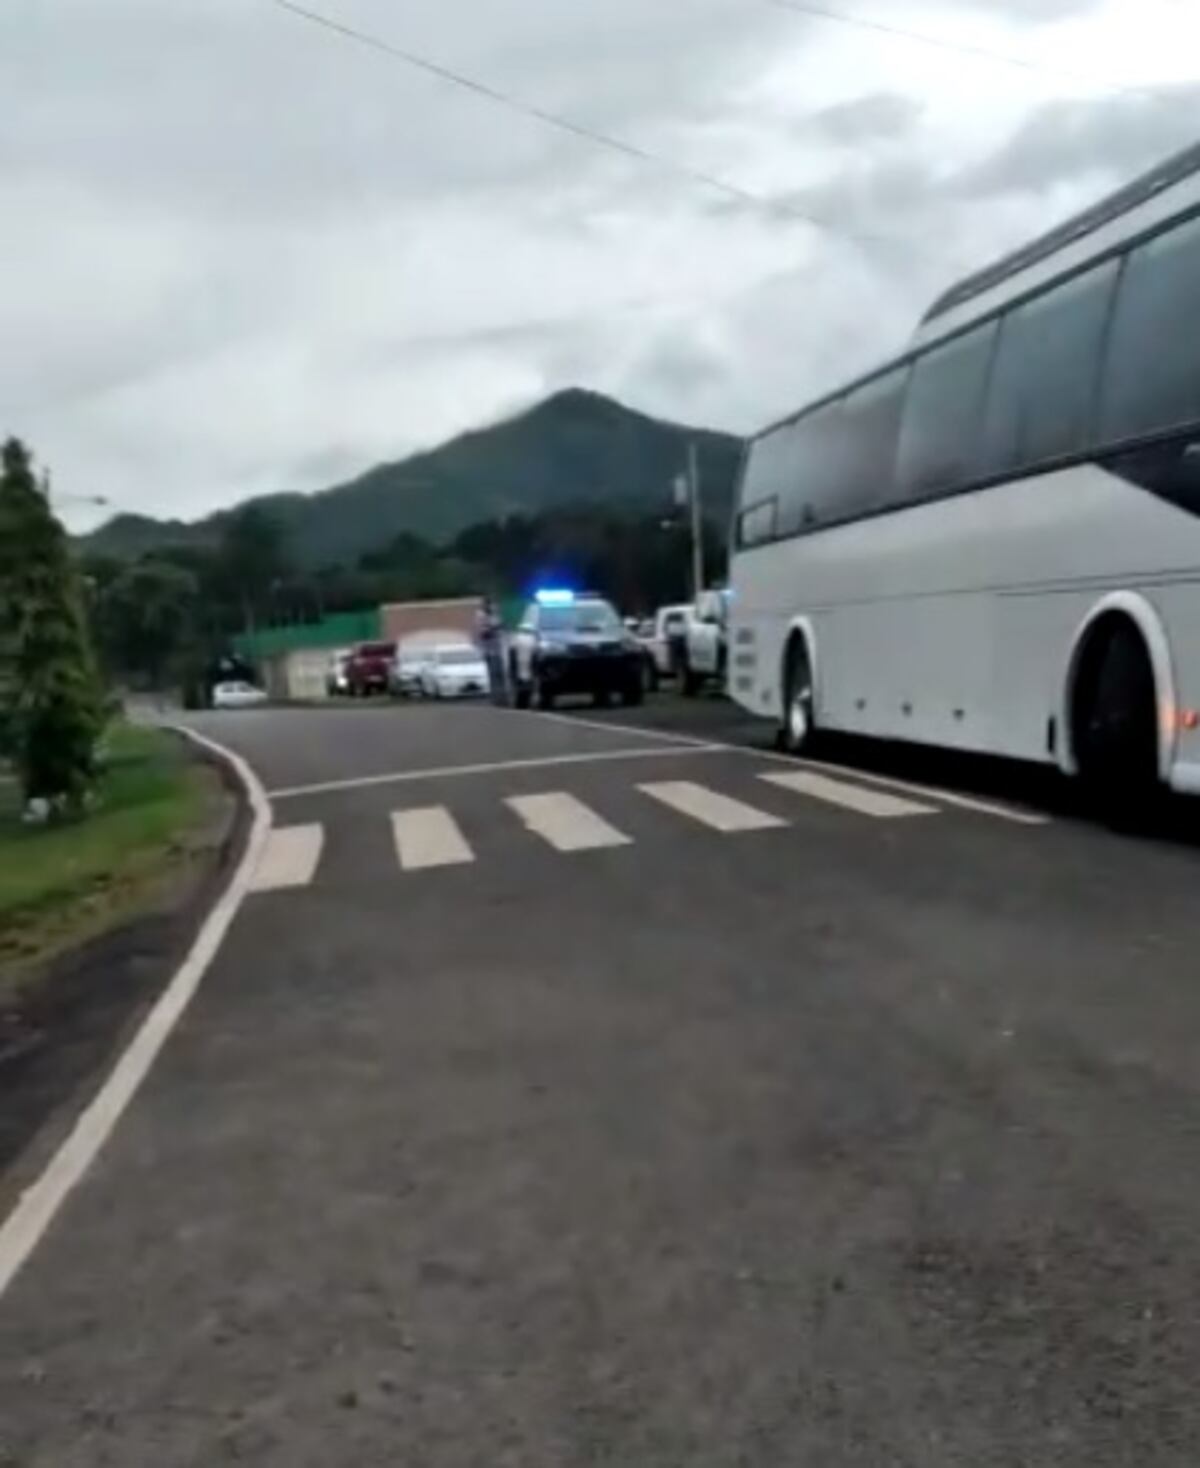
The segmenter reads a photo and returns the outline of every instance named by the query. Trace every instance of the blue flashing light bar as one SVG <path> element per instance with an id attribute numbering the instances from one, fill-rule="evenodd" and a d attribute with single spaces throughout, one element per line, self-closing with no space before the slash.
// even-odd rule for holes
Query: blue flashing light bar
<path id="1" fill-rule="evenodd" d="M 539 605 L 550 607 L 572 605 L 575 601 L 575 593 L 568 589 L 548 588 L 550 589 L 539 589 L 535 594 L 535 599 Z"/>

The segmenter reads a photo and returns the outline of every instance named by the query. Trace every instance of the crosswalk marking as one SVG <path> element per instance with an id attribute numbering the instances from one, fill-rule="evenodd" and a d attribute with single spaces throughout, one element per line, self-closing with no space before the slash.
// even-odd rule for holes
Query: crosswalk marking
<path id="1" fill-rule="evenodd" d="M 465 864 L 475 861 L 474 853 L 448 810 L 443 805 L 392 812 L 393 833 L 399 864 L 405 871 Z"/>
<path id="2" fill-rule="evenodd" d="M 664 804 L 722 833 L 729 833 L 782 827 L 788 823 L 782 819 L 696 783 L 687 781 L 643 783 L 638 788 L 644 793 Z"/>
<path id="3" fill-rule="evenodd" d="M 257 893 L 304 887 L 312 881 L 323 848 L 324 830 L 320 823 L 272 829 L 269 833 L 249 890 Z"/>
<path id="4" fill-rule="evenodd" d="M 881 789 L 882 779 L 835 778 L 834 768 L 806 764 L 786 770 L 759 767 L 754 775 L 765 784 L 869 818 L 889 820 L 942 814 L 940 800 L 954 797 L 889 780 Z M 529 833 L 559 853 L 628 847 L 634 840 L 576 795 L 561 790 L 509 796 L 502 800 Z M 478 857 L 447 805 L 433 805 L 390 812 L 398 867 L 405 871 L 473 864 Z M 637 790 L 673 811 L 724 835 L 790 826 L 789 820 L 693 780 L 672 780 L 637 784 Z M 274 828 L 268 834 L 249 890 L 260 893 L 306 888 L 313 882 L 324 853 L 325 829 L 319 822 Z M 1044 818 L 1016 811 L 1010 817 L 1033 823 Z M 996 807 L 996 814 L 1011 814 Z M 979 810 L 992 810 L 980 802 Z"/>
<path id="5" fill-rule="evenodd" d="M 950 805 L 1024 826 L 1042 826 L 1050 824 L 1050 818 L 1040 813 L 1019 807 L 981 799 L 933 786 L 922 785 L 856 768 L 852 772 L 855 780 L 936 800 L 940 805 Z M 852 773 L 840 766 L 812 760 L 804 760 L 805 767 L 827 771 L 832 774 Z"/>
<path id="6" fill-rule="evenodd" d="M 869 789 L 809 772 L 773 772 L 760 775 L 764 782 L 879 819 L 896 819 L 937 813 L 934 807 L 878 790 Z"/>
<path id="7" fill-rule="evenodd" d="M 570 852 L 628 845 L 631 839 L 612 826 L 589 807 L 567 792 L 510 797 L 506 802 L 516 813 L 530 831 L 539 836 L 560 852 Z"/>

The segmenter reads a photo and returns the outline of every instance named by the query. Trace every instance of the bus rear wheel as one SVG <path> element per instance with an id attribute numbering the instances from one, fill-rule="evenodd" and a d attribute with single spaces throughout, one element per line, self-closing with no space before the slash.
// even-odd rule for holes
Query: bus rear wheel
<path id="1" fill-rule="evenodd" d="M 1073 714 L 1076 762 L 1089 803 L 1106 818 L 1118 825 L 1128 825 L 1146 817 L 1159 790 L 1156 687 L 1153 670 L 1143 638 L 1124 618 L 1099 635 L 1084 652 L 1079 673 Z"/>
<path id="2" fill-rule="evenodd" d="M 795 637 L 789 647 L 785 663 L 783 686 L 783 708 L 782 719 L 777 736 L 777 745 L 784 753 L 800 755 L 810 750 L 815 734 L 815 698 L 811 664 L 806 641 L 801 637 Z"/>

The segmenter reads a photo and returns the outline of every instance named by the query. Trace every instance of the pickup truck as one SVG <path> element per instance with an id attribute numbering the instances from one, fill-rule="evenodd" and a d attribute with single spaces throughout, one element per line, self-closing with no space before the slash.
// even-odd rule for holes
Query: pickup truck
<path id="1" fill-rule="evenodd" d="M 351 697 L 366 697 L 373 693 L 388 693 L 389 677 L 395 655 L 395 645 L 390 642 L 370 642 L 358 645 L 351 653 L 345 664 L 345 675 L 347 690 Z"/>
<path id="2" fill-rule="evenodd" d="M 677 675 L 682 658 L 688 616 L 691 610 L 688 604 L 663 606 L 659 608 L 641 640 L 652 658 L 657 675 L 661 680 Z"/>
<path id="3" fill-rule="evenodd" d="M 725 589 L 701 592 L 692 608 L 687 609 L 683 647 L 683 660 L 680 672 L 683 692 L 688 696 L 696 696 L 706 681 L 713 680 L 724 686 L 728 660 L 728 623 L 729 593 Z"/>

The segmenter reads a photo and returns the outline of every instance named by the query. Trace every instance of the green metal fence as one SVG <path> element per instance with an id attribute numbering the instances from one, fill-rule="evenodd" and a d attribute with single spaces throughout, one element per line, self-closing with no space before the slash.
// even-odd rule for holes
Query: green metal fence
<path id="1" fill-rule="evenodd" d="M 376 640 L 381 636 L 380 614 L 378 608 L 330 615 L 318 622 L 292 624 L 258 629 L 253 632 L 240 634 L 232 640 L 238 654 L 253 662 L 303 648 L 347 648 L 361 642 Z"/>

